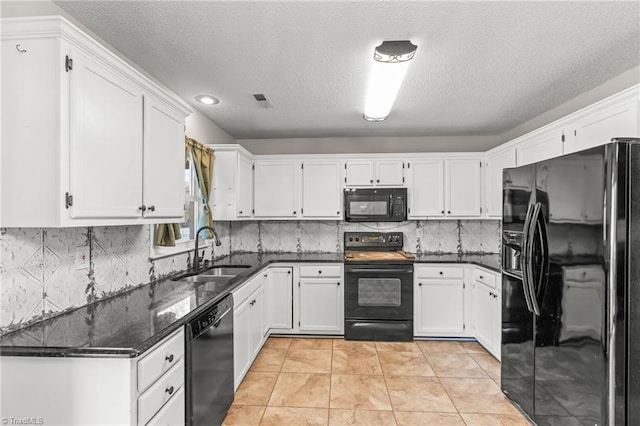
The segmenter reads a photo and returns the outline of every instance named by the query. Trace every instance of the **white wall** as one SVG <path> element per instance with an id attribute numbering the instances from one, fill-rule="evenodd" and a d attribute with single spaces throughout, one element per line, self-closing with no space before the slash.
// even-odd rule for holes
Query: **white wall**
<path id="1" fill-rule="evenodd" d="M 497 138 L 500 144 L 516 138 L 546 125 L 565 116 L 575 112 L 612 95 L 640 83 L 640 67 L 635 67 L 592 89 L 518 126 L 502 134 Z"/>
<path id="2" fill-rule="evenodd" d="M 186 119 L 186 135 L 191 138 L 203 144 L 232 144 L 236 143 L 235 139 L 202 114 L 196 110 Z"/>
<path id="3" fill-rule="evenodd" d="M 344 137 L 322 138 L 261 139 L 240 139 L 236 142 L 255 154 L 341 154 L 366 152 L 373 153 L 426 152 L 455 152 L 484 151 L 489 149 L 497 144 L 497 138 L 493 136 L 466 136 L 454 137 L 444 136 L 442 137 Z"/>

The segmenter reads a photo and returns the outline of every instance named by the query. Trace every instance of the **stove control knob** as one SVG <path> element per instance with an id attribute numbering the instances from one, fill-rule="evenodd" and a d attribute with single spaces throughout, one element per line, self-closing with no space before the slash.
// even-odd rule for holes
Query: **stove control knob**
<path id="1" fill-rule="evenodd" d="M 353 241 L 353 237 L 349 237 L 349 241 L 352 242 Z"/>
<path id="2" fill-rule="evenodd" d="M 357 242 L 360 240 L 359 237 L 356 237 L 355 240 Z"/>

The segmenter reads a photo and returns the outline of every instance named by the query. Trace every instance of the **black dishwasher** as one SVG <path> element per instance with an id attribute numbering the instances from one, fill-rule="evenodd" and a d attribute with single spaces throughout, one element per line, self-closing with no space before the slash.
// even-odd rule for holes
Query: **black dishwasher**
<path id="1" fill-rule="evenodd" d="M 234 398 L 233 307 L 233 298 L 229 295 L 191 321 L 186 327 L 186 424 L 195 426 L 206 425 L 221 425 Z"/>

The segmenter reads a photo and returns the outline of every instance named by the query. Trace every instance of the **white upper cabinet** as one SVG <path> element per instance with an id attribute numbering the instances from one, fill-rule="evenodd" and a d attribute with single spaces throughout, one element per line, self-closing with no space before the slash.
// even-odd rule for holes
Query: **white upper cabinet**
<path id="1" fill-rule="evenodd" d="M 565 153 L 574 152 L 609 143 L 613 137 L 640 137 L 640 121 L 638 107 L 639 100 L 635 99 L 621 105 L 617 104 L 600 106 L 595 108 L 583 117 L 579 118 L 576 122 L 573 137 L 568 138 L 565 144 Z"/>
<path id="2" fill-rule="evenodd" d="M 253 205 L 253 164 L 250 158 L 239 152 L 238 157 L 237 190 L 236 192 L 237 202 L 237 217 L 249 217 L 252 215 Z"/>
<path id="3" fill-rule="evenodd" d="M 341 192 L 342 186 L 340 180 L 340 161 L 304 161 L 301 166 L 302 170 L 302 204 L 301 213 L 304 218 L 340 218 L 342 210 L 341 205 Z"/>
<path id="4" fill-rule="evenodd" d="M 374 160 L 348 160 L 345 164 L 345 169 L 346 173 L 345 182 L 346 186 L 374 186 Z"/>
<path id="5" fill-rule="evenodd" d="M 563 147 L 564 131 L 560 128 L 553 128 L 539 133 L 529 134 L 520 138 L 516 146 L 516 158 L 518 166 L 534 163 L 559 156 L 563 154 Z"/>
<path id="6" fill-rule="evenodd" d="M 210 203 L 214 220 L 236 220 L 242 217 L 252 217 L 253 174 L 252 162 L 248 154 L 241 148 L 237 146 L 213 145 L 214 155 L 214 171 Z"/>
<path id="7" fill-rule="evenodd" d="M 396 159 L 390 159 L 386 160 L 375 160 L 375 184 L 378 186 L 400 186 L 404 185 L 404 161 Z"/>
<path id="8" fill-rule="evenodd" d="M 515 148 L 511 147 L 504 149 L 492 151 L 487 155 L 487 165 L 486 188 L 486 206 L 488 210 L 487 214 L 490 217 L 502 218 L 502 202 L 503 180 L 503 170 L 507 168 L 511 168 L 516 166 Z"/>
<path id="9" fill-rule="evenodd" d="M 298 183 L 300 166 L 300 162 L 296 161 L 278 160 L 259 160 L 254 163 L 254 217 L 296 217 L 298 214 Z"/>
<path id="10" fill-rule="evenodd" d="M 69 71 L 70 89 L 70 192 L 73 196 L 73 203 L 69 209 L 70 218 L 137 218 L 143 212 L 141 194 L 142 179 L 143 137 L 142 115 L 143 111 L 143 93 L 134 84 L 77 49 L 72 49 L 69 54 L 73 61 L 73 69 Z"/>
<path id="11" fill-rule="evenodd" d="M 345 182 L 346 186 L 404 186 L 404 161 L 400 159 L 385 159 L 375 160 L 371 160 L 347 160 L 345 163 L 345 169 L 346 173 Z"/>
<path id="12" fill-rule="evenodd" d="M 184 118 L 190 111 L 183 102 L 133 69 L 61 17 L 5 19 L 2 23 L 2 150 L 1 227 L 43 227 L 114 225 L 183 221 Z M 24 51 L 20 52 L 14 47 L 19 43 Z M 14 185 L 18 176 L 21 185 Z"/>
<path id="13" fill-rule="evenodd" d="M 408 188 L 409 206 L 410 210 L 408 216 L 411 220 L 429 217 L 481 217 L 481 197 L 480 158 L 452 158 L 448 159 L 423 157 L 415 160 L 410 160 L 407 165 L 409 180 Z"/>
<path id="14" fill-rule="evenodd" d="M 421 159 L 409 162 L 407 166 L 408 176 L 408 186 L 409 210 L 408 215 L 409 219 L 416 218 L 443 216 L 445 212 L 444 205 L 444 164 L 443 160 L 437 159 Z"/>
<path id="15" fill-rule="evenodd" d="M 446 185 L 445 190 L 446 210 L 447 216 L 469 217 L 481 215 L 481 192 L 480 159 L 454 159 L 446 161 Z"/>
<path id="16" fill-rule="evenodd" d="M 143 205 L 145 209 L 144 216 L 149 217 L 169 218 L 174 217 L 184 217 L 184 198 L 185 194 L 184 185 L 184 117 L 164 103 L 151 97 L 145 97 L 144 122 L 143 183 Z"/>

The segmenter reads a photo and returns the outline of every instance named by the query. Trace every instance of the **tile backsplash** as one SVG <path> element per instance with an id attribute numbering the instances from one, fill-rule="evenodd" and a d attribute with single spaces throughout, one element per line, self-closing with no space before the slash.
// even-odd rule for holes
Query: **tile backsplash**
<path id="1" fill-rule="evenodd" d="M 339 221 L 264 221 L 230 222 L 230 231 L 233 236 L 231 243 L 231 252 L 330 252 L 343 250 L 343 235 L 345 231 L 357 232 L 362 231 L 403 232 L 405 250 L 417 253 L 496 253 L 500 251 L 500 231 L 501 221 L 459 220 L 457 221 L 409 221 L 398 223 L 355 223 Z"/>
<path id="2" fill-rule="evenodd" d="M 192 252 L 150 260 L 151 227 L 147 225 L 129 226 L 62 228 L 0 228 L 0 334 L 22 327 L 30 323 L 92 302 L 149 282 L 172 273 L 186 269 L 191 262 Z M 405 234 L 405 250 L 418 253 L 494 253 L 500 250 L 500 221 L 470 221 L 414 221 L 398 223 L 350 223 L 338 221 L 269 221 L 219 222 L 216 226 L 223 246 L 207 250 L 204 258 L 219 258 L 231 252 L 330 252 L 343 251 L 343 232 L 348 231 L 399 231 Z M 90 256 L 88 269 L 75 269 L 75 255 L 78 247 L 88 247 Z"/>
<path id="3" fill-rule="evenodd" d="M 150 249 L 151 227 L 147 225 L 130 226 L 63 228 L 4 228 L 0 230 L 0 333 L 19 328 L 29 322 L 66 311 L 149 282 L 168 274 L 186 269 L 191 262 L 192 252 L 150 260 Z M 217 224 L 217 230 L 223 245 L 215 248 L 215 257 L 221 257 L 230 253 L 229 224 L 225 222 Z M 90 256 L 88 269 L 76 269 L 75 260 L 76 250 L 81 247 L 88 247 Z M 212 258 L 211 248 L 205 250 L 205 258 Z"/>

